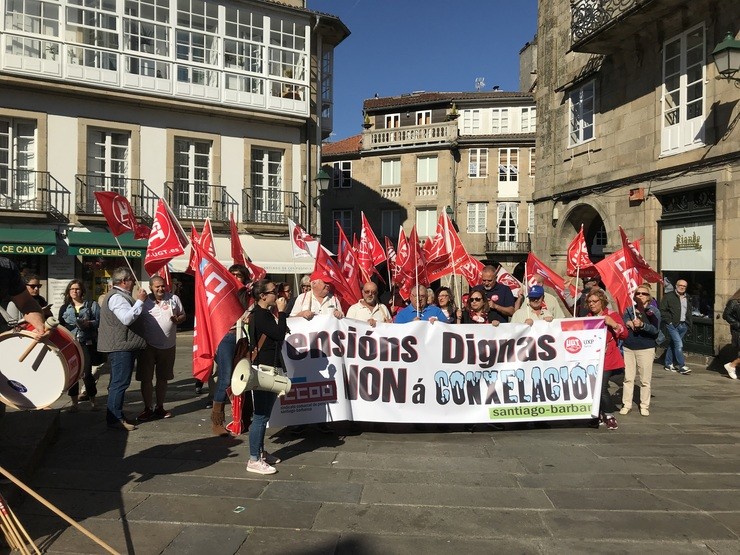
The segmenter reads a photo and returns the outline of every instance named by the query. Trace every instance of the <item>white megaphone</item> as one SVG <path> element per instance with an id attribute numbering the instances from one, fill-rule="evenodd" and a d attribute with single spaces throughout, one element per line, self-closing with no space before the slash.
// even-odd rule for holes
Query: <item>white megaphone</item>
<path id="1" fill-rule="evenodd" d="M 234 395 L 241 395 L 244 391 L 258 389 L 272 392 L 277 394 L 282 397 L 290 391 L 292 384 L 289 378 L 280 374 L 272 367 L 259 366 L 254 367 L 248 358 L 243 358 L 235 367 L 232 375 L 231 384 L 231 388 Z"/>

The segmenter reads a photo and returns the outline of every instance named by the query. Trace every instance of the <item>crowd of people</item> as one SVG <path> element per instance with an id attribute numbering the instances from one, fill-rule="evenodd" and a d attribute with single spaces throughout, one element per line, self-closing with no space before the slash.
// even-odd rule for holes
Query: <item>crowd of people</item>
<path id="1" fill-rule="evenodd" d="M 517 298 L 509 287 L 497 281 L 497 267 L 484 266 L 479 284 L 460 297 L 458 306 L 452 290 L 444 286 L 434 290 L 418 283 L 408 291 L 408 303 L 395 290 L 381 303 L 378 285 L 370 280 L 361 287 L 362 298 L 347 310 L 346 316 L 331 287 L 318 273 L 302 277 L 297 296 L 289 283 L 276 283 L 266 279 L 253 282 L 247 267 L 233 264 L 228 271 L 243 284 L 239 294 L 244 313 L 219 343 L 215 356 L 215 370 L 209 386 L 213 435 L 230 435 L 225 423 L 225 410 L 239 335 L 248 333 L 250 344 L 257 349 L 253 364 L 279 370 L 283 368 L 281 348 L 288 330 L 288 316 L 311 320 L 316 314 L 359 320 L 375 327 L 378 323 L 441 322 L 451 324 L 486 324 L 496 326 L 507 323 L 533 325 L 537 320 L 550 321 L 573 315 L 603 317 L 607 330 L 599 418 L 593 423 L 611 430 L 619 429 L 615 414 L 628 414 L 636 403 L 642 416 L 650 415 L 651 379 L 657 345 L 666 342 L 665 371 L 690 374 L 683 351 L 683 338 L 692 325 L 693 308 L 685 280 L 679 279 L 672 291 L 666 292 L 658 306 L 649 285 L 640 285 L 634 293 L 633 303 L 620 315 L 596 276 L 584 278 L 581 294 L 575 300 L 567 289 L 563 305 L 545 286 L 543 278 L 537 275 Z M 140 286 L 134 295 L 136 280 L 129 267 L 118 267 L 111 273 L 112 289 L 97 302 L 87 299 L 83 280 L 72 279 L 67 286 L 57 320 L 80 342 L 85 358 L 80 378 L 92 410 L 98 410 L 96 379 L 92 363 L 95 353 L 106 353 L 111 373 L 105 417 L 109 427 L 133 432 L 139 423 L 173 416 L 165 407 L 168 382 L 173 379 L 177 326 L 187 318 L 180 298 L 167 290 L 164 279 L 156 275 L 149 280 L 149 291 Z M 19 287 L 17 268 L 0 257 L 0 286 L 12 299 L 8 311 L 14 319 L 25 317 L 40 331 L 50 310 L 46 300 L 40 294 L 41 283 L 37 275 L 25 275 L 25 287 Z M 264 450 L 265 429 L 277 394 L 254 389 L 247 410 L 251 424 L 249 428 L 249 472 L 272 474 L 280 460 Z M 133 420 L 123 413 L 124 396 L 134 376 L 140 382 L 143 411 Z M 740 350 L 740 290 L 729 300 L 724 317 L 731 326 L 734 347 Z M 617 407 L 609 391 L 610 377 L 624 371 L 621 408 Z M 77 412 L 81 398 L 79 382 L 69 388 L 70 412 Z M 725 367 L 730 377 L 735 380 L 740 354 Z M 201 394 L 204 384 L 196 382 L 196 392 Z"/>

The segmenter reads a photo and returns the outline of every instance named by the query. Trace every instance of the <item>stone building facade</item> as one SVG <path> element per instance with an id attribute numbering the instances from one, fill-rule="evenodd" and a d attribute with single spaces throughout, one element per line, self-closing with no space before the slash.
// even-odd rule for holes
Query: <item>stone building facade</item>
<path id="1" fill-rule="evenodd" d="M 534 249 L 555 267 L 565 270 L 565 247 L 583 223 L 592 258 L 597 259 L 622 247 L 618 228 L 621 224 L 630 239 L 639 239 L 646 260 L 671 281 L 687 278 L 697 323 L 687 340 L 688 350 L 715 355 L 729 340 L 729 328 L 720 318 L 725 302 L 740 286 L 738 207 L 740 191 L 740 94 L 737 82 L 718 80 L 711 53 L 730 28 L 734 34 L 740 27 L 740 4 L 731 0 L 605 0 L 540 0 L 539 5 L 536 99 L 538 110 Z"/>
<path id="2" fill-rule="evenodd" d="M 444 211 L 452 218 L 469 253 L 480 259 L 495 259 L 512 270 L 523 262 L 530 247 L 529 232 L 534 213 L 531 201 L 534 179 L 536 111 L 532 95 L 518 92 L 481 91 L 453 93 L 419 92 L 393 97 L 372 98 L 364 102 L 364 131 L 359 135 L 323 146 L 322 161 L 333 178 L 326 194 L 321 198 L 323 241 L 330 249 L 337 241 L 335 221 L 339 221 L 348 237 L 359 232 L 363 211 L 379 238 L 386 236 L 397 242 L 400 226 L 407 235 L 415 224 L 420 238 L 434 235 L 439 214 Z"/>

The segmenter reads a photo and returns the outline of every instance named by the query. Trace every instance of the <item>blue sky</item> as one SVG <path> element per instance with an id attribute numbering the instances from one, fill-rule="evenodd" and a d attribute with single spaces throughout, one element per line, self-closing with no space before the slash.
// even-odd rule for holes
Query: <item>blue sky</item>
<path id="1" fill-rule="evenodd" d="M 363 100 L 375 96 L 390 96 L 417 91 L 475 91 L 475 77 L 485 77 L 485 91 L 496 85 L 507 91 L 518 91 L 518 54 L 521 48 L 535 36 L 537 22 L 537 0 L 308 0 L 307 8 L 338 16 L 352 33 L 335 50 L 334 109 L 334 134 L 331 141 L 343 139 L 361 132 Z"/>

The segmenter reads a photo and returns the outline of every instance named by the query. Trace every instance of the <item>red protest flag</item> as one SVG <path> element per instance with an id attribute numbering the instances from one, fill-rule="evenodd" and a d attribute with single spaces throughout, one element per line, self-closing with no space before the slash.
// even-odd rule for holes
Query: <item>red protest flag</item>
<path id="1" fill-rule="evenodd" d="M 583 225 L 581 225 L 579 232 L 569 245 L 567 251 L 567 260 L 566 275 L 573 277 L 579 275 L 582 277 L 596 277 L 598 274 L 593 263 L 589 258 L 588 251 L 583 231 Z"/>
<path id="2" fill-rule="evenodd" d="M 595 265 L 603 283 L 618 305 L 619 314 L 624 314 L 625 309 L 633 304 L 633 293 L 642 282 L 641 276 L 636 268 L 630 266 L 624 248 L 606 257 Z"/>
<path id="3" fill-rule="evenodd" d="M 396 273 L 394 277 L 394 282 L 400 286 L 405 281 L 405 273 L 404 268 L 409 255 L 409 247 L 408 240 L 404 232 L 403 228 L 400 228 L 396 251 L 395 263 L 396 267 Z"/>
<path id="4" fill-rule="evenodd" d="M 479 261 L 469 255 L 453 226 L 452 222 L 446 214 L 442 214 L 440 218 L 444 222 L 442 226 L 446 244 L 446 249 L 450 257 L 450 263 L 453 272 L 462 275 L 471 287 L 480 284 L 480 275 L 484 265 Z"/>
<path id="5" fill-rule="evenodd" d="M 193 246 L 195 243 L 199 241 L 199 235 L 197 231 L 194 226 L 191 226 L 191 233 L 190 240 L 191 244 L 189 260 L 187 268 L 186 267 L 185 272 L 191 275 L 195 275 L 196 267 L 196 263 L 195 250 Z"/>
<path id="6" fill-rule="evenodd" d="M 629 242 L 625 233 L 621 226 L 619 226 L 623 249 L 625 254 L 625 261 L 628 267 L 635 269 L 643 280 L 654 283 L 662 282 L 662 276 L 657 272 L 651 268 L 647 262 L 639 252 L 639 243 L 635 242 L 634 244 Z"/>
<path id="7" fill-rule="evenodd" d="M 408 253 L 402 268 L 403 281 L 399 292 L 403 299 L 409 298 L 412 288 L 417 284 L 428 286 L 429 283 L 426 272 L 426 266 L 422 250 L 419 241 L 415 224 L 407 241 Z"/>
<path id="8" fill-rule="evenodd" d="M 193 356 L 193 376 L 203 382 L 207 381 L 213 366 L 213 359 L 218 345 L 229 330 L 242 315 L 244 310 L 238 296 L 241 285 L 234 280 L 225 267 L 209 253 L 194 242 L 193 247 L 196 253 L 195 292 L 195 316 L 196 320 Z"/>
<path id="9" fill-rule="evenodd" d="M 385 243 L 386 257 L 390 279 L 390 285 L 394 284 L 398 271 L 398 267 L 396 263 L 396 252 L 391 240 L 386 236 L 384 238 Z"/>
<path id="10" fill-rule="evenodd" d="M 383 247 L 375 235 L 366 218 L 363 212 L 361 213 L 362 225 L 359 244 L 357 249 L 358 262 L 366 280 L 369 280 L 370 276 L 376 272 L 374 267 L 386 260 L 386 255 Z"/>
<path id="11" fill-rule="evenodd" d="M 217 258 L 214 241 L 211 223 L 210 222 L 210 218 L 206 218 L 200 237 L 199 244 L 202 249 L 206 251 L 210 254 L 215 258 Z"/>
<path id="12" fill-rule="evenodd" d="M 240 264 L 246 266 L 246 259 L 240 240 L 237 227 L 232 214 L 230 216 L 230 239 L 231 255 L 233 264 Z"/>
<path id="13" fill-rule="evenodd" d="M 338 238 L 337 261 L 341 269 L 342 274 L 347 283 L 353 286 L 356 284 L 361 288 L 363 284 L 363 279 L 360 268 L 354 248 L 350 244 L 339 222 L 335 222 L 338 229 Z"/>
<path id="14" fill-rule="evenodd" d="M 106 220 L 112 234 L 117 237 L 122 234 L 130 231 L 135 232 L 139 226 L 135 216 L 133 208 L 127 198 L 115 192 L 105 191 L 95 191 L 94 195 Z"/>
<path id="15" fill-rule="evenodd" d="M 501 283 L 509 288 L 516 299 L 520 295 L 521 291 L 522 285 L 517 279 L 501 266 L 500 266 L 497 272 L 496 278 L 497 282 Z"/>
<path id="16" fill-rule="evenodd" d="M 289 233 L 293 257 L 297 258 L 309 256 L 316 258 L 319 242 L 309 234 L 299 225 L 289 218 L 288 217 Z"/>
<path id="17" fill-rule="evenodd" d="M 535 284 L 533 277 L 537 275 L 542 277 L 545 285 L 555 290 L 557 294 L 563 301 L 566 307 L 572 311 L 572 304 L 567 303 L 565 297 L 565 283 L 563 278 L 532 253 L 530 252 L 527 258 L 525 268 L 525 273 L 528 277 L 530 286 Z M 575 297 L 575 288 L 570 286 L 571 297 Z"/>
<path id="18" fill-rule="evenodd" d="M 331 257 L 329 252 L 322 245 L 318 250 L 313 273 L 311 275 L 311 279 L 321 279 L 333 287 L 334 293 L 345 312 L 350 306 L 358 301 L 361 297 L 359 289 L 351 284 L 347 282 L 338 263 Z"/>
<path id="19" fill-rule="evenodd" d="M 426 239 L 423 251 L 426 262 L 426 270 L 429 283 L 454 272 L 451 253 L 450 251 L 451 243 L 448 238 L 446 215 L 443 211 L 438 218 L 435 236 Z"/>
<path id="20" fill-rule="evenodd" d="M 188 244 L 185 234 L 180 225 L 164 200 L 160 198 L 155 216 L 153 225 L 149 240 L 144 263 L 144 267 L 149 275 L 154 275 L 159 269 L 173 258 L 184 253 L 184 249 Z"/>

